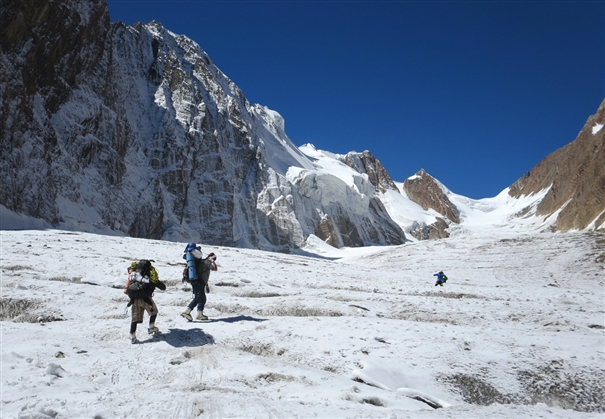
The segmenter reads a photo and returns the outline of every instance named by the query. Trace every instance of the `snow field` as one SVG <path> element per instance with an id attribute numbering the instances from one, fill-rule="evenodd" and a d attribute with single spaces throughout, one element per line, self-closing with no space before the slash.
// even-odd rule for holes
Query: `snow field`
<path id="1" fill-rule="evenodd" d="M 60 231 L 2 231 L 2 417 L 35 418 L 58 417 L 123 417 L 176 418 L 204 417 L 397 418 L 493 417 L 600 418 L 605 410 L 605 343 L 603 259 L 605 247 L 602 235 L 586 233 L 515 235 L 479 234 L 436 241 L 416 242 L 394 247 L 329 250 L 317 258 L 201 245 L 203 253 L 216 252 L 220 271 L 212 273 L 206 311 L 209 321 L 189 323 L 179 315 L 192 296 L 181 280 L 184 244 Z M 163 334 L 147 336 L 147 316 L 136 332 L 142 343 L 132 346 L 127 338 L 131 314 L 124 311 L 128 298 L 121 292 L 129 262 L 143 258 L 153 258 L 161 279 L 169 285 L 165 292 L 156 291 L 154 298 L 160 311 L 156 324 Z M 450 279 L 444 287 L 435 287 L 433 274 L 443 269 Z"/>

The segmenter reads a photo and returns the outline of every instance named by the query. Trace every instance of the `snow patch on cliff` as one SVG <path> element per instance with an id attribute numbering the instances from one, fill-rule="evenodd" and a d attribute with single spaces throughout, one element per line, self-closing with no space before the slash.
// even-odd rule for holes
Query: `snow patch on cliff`
<path id="1" fill-rule="evenodd" d="M 257 116 L 255 126 L 259 135 L 259 148 L 260 154 L 271 168 L 278 174 L 285 176 L 290 167 L 298 167 L 308 169 L 313 169 L 314 167 L 307 157 L 295 146 L 283 130 L 284 126 L 284 120 L 278 113 L 260 105 L 254 105 L 252 108 L 253 115 Z"/>
<path id="2" fill-rule="evenodd" d="M 311 144 L 305 144 L 298 149 L 314 162 L 320 175 L 324 175 L 328 174 L 339 179 L 350 188 L 356 192 L 368 196 L 370 199 L 375 193 L 375 189 L 368 179 L 367 174 L 361 174 L 345 164 L 338 160 L 339 155 L 326 151 L 317 149 Z"/>

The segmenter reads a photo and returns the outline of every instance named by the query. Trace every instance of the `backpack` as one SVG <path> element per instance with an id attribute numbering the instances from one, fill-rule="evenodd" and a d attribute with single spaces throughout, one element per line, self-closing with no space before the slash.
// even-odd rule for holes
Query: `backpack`
<path id="1" fill-rule="evenodd" d="M 159 283 L 159 277 L 156 270 L 151 264 L 152 260 L 140 260 L 137 262 L 132 262 L 130 266 L 134 271 L 130 274 L 130 282 L 127 288 L 127 295 L 132 300 L 140 298 L 144 299 L 150 296 L 153 292 L 154 288 L 153 284 Z"/>
<path id="2" fill-rule="evenodd" d="M 203 273 L 209 270 L 210 269 L 204 262 L 209 258 L 207 257 L 203 259 L 197 259 L 193 261 L 194 266 L 192 267 L 195 271 L 195 278 L 191 278 L 190 276 L 191 268 L 189 267 L 184 268 L 183 272 L 182 283 L 191 283 L 197 281 L 198 281 L 197 270 L 197 265 L 201 263 L 201 272 Z"/>
<path id="3" fill-rule="evenodd" d="M 183 259 L 185 259 L 187 263 L 187 268 L 183 272 L 183 282 L 188 282 L 198 280 L 197 273 L 195 265 L 195 258 L 192 252 L 195 251 L 201 252 L 201 247 L 196 245 L 195 243 L 188 243 L 184 251 Z"/>
<path id="4" fill-rule="evenodd" d="M 140 298 L 144 299 L 149 297 L 152 291 L 152 286 L 148 283 L 141 282 L 137 281 L 131 281 L 127 289 L 127 296 L 132 300 Z"/>
<path id="5" fill-rule="evenodd" d="M 150 282 L 155 284 L 159 282 L 159 276 L 155 268 L 151 264 L 155 260 L 140 260 L 137 262 L 131 262 L 131 268 L 140 275 L 143 279 L 147 278 L 147 281 L 142 282 Z"/>

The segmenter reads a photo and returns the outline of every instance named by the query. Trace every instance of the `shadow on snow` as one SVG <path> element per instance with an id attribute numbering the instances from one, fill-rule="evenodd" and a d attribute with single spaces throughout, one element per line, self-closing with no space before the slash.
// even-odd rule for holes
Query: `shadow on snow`
<path id="1" fill-rule="evenodd" d="M 196 327 L 191 329 L 171 329 L 166 333 L 161 333 L 139 343 L 150 343 L 156 341 L 161 340 L 174 347 L 191 347 L 202 346 L 215 343 L 214 337 L 201 329 Z M 241 321 L 249 321 L 260 322 L 268 320 L 241 315 L 233 317 L 214 319 L 206 321 L 200 321 L 195 323 L 203 323 L 222 322 L 233 323 Z"/>
<path id="2" fill-rule="evenodd" d="M 208 320 L 202 322 L 205 323 L 222 322 L 233 323 L 241 321 L 248 321 L 261 322 L 266 321 L 269 319 L 264 319 L 256 318 L 249 316 L 240 315 L 240 316 L 231 317 L 225 318 L 220 318 Z"/>
<path id="3" fill-rule="evenodd" d="M 170 345 L 177 348 L 186 347 L 196 347 L 215 343 L 214 337 L 212 335 L 205 333 L 201 328 L 195 328 L 193 329 L 171 329 L 166 333 L 156 335 L 145 341 L 140 342 L 143 343 L 149 343 L 160 340 L 164 341 Z"/>

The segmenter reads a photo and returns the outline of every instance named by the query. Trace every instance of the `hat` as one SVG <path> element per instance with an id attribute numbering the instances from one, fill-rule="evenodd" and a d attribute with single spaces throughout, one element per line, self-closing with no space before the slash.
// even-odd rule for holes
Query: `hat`
<path id="1" fill-rule="evenodd" d="M 208 259 L 210 259 L 214 261 L 217 258 L 215 254 L 211 252 L 212 253 L 208 254 Z"/>

